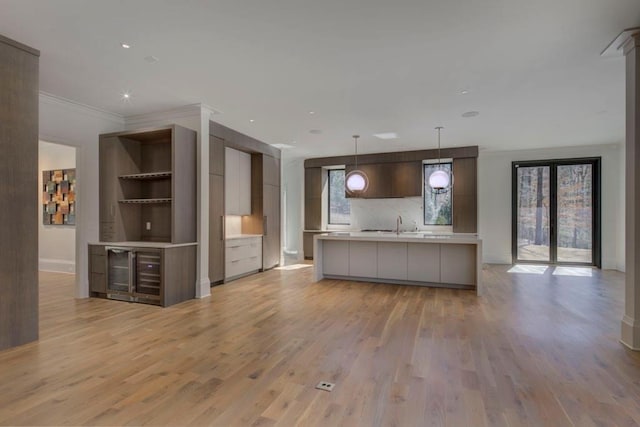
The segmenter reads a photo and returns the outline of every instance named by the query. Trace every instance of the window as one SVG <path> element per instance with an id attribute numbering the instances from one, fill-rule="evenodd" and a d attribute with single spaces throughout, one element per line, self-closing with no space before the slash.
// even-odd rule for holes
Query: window
<path id="1" fill-rule="evenodd" d="M 451 173 L 452 163 L 442 163 L 440 164 L 424 164 L 424 216 L 424 225 L 452 225 L 452 193 L 451 189 L 445 193 L 439 194 L 434 193 L 428 182 L 430 174 L 440 168 Z"/>
<path id="2" fill-rule="evenodd" d="M 337 225 L 350 225 L 350 202 L 345 196 L 345 169 L 332 169 L 328 171 L 329 190 L 328 195 L 328 205 L 329 209 L 328 216 L 328 224 Z"/>

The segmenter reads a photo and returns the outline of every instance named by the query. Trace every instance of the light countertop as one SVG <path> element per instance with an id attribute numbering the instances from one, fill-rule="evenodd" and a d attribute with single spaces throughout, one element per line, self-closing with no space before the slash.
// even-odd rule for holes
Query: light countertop
<path id="1" fill-rule="evenodd" d="M 334 231 L 323 234 L 317 234 L 314 239 L 331 240 L 347 240 L 370 241 L 404 242 L 419 243 L 439 243 L 462 244 L 477 244 L 482 241 L 474 234 L 463 234 L 459 233 L 443 234 L 437 234 L 426 232 L 400 232 L 399 234 L 395 232 L 360 232 L 338 231 Z"/>
<path id="2" fill-rule="evenodd" d="M 237 234 L 233 235 L 229 235 L 225 236 L 225 238 L 226 240 L 243 239 L 260 237 L 264 237 L 263 236 L 262 234 Z"/>
<path id="3" fill-rule="evenodd" d="M 113 247 L 128 247 L 151 248 L 159 248 L 159 249 L 180 247 L 191 246 L 196 246 L 198 242 L 181 243 L 159 242 L 137 241 L 128 241 L 126 242 L 91 242 L 88 244 L 97 245 L 101 245 Z"/>

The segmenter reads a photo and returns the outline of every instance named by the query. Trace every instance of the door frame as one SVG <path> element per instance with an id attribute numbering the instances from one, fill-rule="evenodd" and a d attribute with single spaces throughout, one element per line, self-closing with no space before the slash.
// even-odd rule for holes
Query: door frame
<path id="1" fill-rule="evenodd" d="M 594 266 L 601 269 L 601 157 L 588 157 L 584 158 L 570 158 L 545 160 L 517 161 L 512 161 L 512 197 L 511 201 L 512 213 L 512 264 L 529 264 L 574 265 Z M 557 166 L 584 164 L 592 164 L 592 205 L 593 209 L 592 222 L 592 263 L 561 262 L 557 262 Z M 517 255 L 517 202 L 518 198 L 517 171 L 520 166 L 529 167 L 549 167 L 550 190 L 549 199 L 550 256 L 549 261 L 518 260 Z"/>

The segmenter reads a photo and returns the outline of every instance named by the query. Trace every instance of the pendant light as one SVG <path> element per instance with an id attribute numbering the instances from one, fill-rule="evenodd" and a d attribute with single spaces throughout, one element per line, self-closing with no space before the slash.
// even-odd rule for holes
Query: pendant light
<path id="1" fill-rule="evenodd" d="M 446 193 L 450 189 L 453 184 L 453 173 L 442 169 L 441 164 L 441 145 L 440 138 L 441 130 L 444 128 L 440 126 L 435 128 L 438 132 L 438 169 L 430 174 L 428 181 L 433 193 L 439 194 Z"/>
<path id="2" fill-rule="evenodd" d="M 369 183 L 368 177 L 365 172 L 358 169 L 357 142 L 359 135 L 353 135 L 355 146 L 355 169 L 351 171 L 346 175 L 345 180 L 345 185 L 347 193 L 351 196 L 357 196 L 363 193 L 367 190 Z"/>

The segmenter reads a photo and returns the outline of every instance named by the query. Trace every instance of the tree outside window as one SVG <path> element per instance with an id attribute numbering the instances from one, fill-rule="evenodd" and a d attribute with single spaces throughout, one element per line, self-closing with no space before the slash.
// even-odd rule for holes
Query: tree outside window
<path id="1" fill-rule="evenodd" d="M 452 163 L 443 163 L 439 164 L 424 164 L 424 225 L 452 225 L 452 190 L 439 194 L 434 193 L 428 182 L 430 174 L 437 170 L 441 169 L 451 173 Z"/>
<path id="2" fill-rule="evenodd" d="M 345 195 L 345 169 L 332 169 L 328 171 L 329 185 L 329 197 L 328 204 L 329 208 L 328 223 L 334 225 L 350 225 L 350 202 Z"/>

